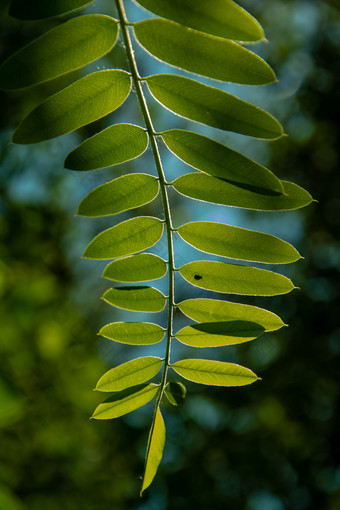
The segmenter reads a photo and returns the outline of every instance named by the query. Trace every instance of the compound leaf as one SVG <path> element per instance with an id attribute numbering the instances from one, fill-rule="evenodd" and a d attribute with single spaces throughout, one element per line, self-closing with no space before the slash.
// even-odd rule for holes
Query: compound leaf
<path id="1" fill-rule="evenodd" d="M 180 116 L 217 128 L 263 139 L 274 139 L 283 136 L 283 129 L 280 123 L 271 115 L 265 111 L 247 102 L 219 89 L 205 85 L 194 80 L 180 76 L 167 74 L 149 76 L 146 80 L 151 94 L 164 106 Z"/>
<path id="2" fill-rule="evenodd" d="M 101 377 L 98 382 L 95 389 L 102 392 L 111 392 L 120 391 L 135 385 L 143 383 L 153 378 L 159 371 L 163 362 L 162 358 L 154 357 L 143 357 L 129 361 L 110 370 Z"/>
<path id="3" fill-rule="evenodd" d="M 184 378 L 194 382 L 208 385 L 225 386 L 242 386 L 250 384 L 259 379 L 251 370 L 236 364 L 229 363 L 210 360 L 198 359 L 187 359 L 176 362 L 170 366 L 180 375 Z"/>
<path id="4" fill-rule="evenodd" d="M 152 400 L 157 393 L 159 386 L 155 384 L 140 384 L 142 385 L 137 385 L 116 393 L 98 406 L 95 410 L 91 418 L 96 419 L 113 419 L 122 416 L 143 406 Z"/>
<path id="5" fill-rule="evenodd" d="M 142 173 L 124 175 L 95 188 L 79 203 L 77 215 L 99 217 L 118 214 L 149 204 L 161 192 L 161 218 L 146 216 L 130 218 L 100 232 L 86 247 L 83 257 L 98 260 L 115 259 L 106 266 L 102 277 L 127 285 L 108 289 L 101 298 L 107 303 L 123 310 L 158 314 L 168 305 L 167 327 L 148 322 L 112 322 L 102 327 L 98 334 L 112 341 L 131 346 L 146 346 L 156 344 L 167 338 L 163 357 L 143 356 L 116 366 L 102 376 L 95 387 L 97 391 L 115 393 L 97 407 L 92 417 L 99 420 L 117 418 L 143 406 L 156 397 L 155 411 L 148 440 L 141 494 L 148 488 L 155 476 L 163 454 L 166 431 L 160 408 L 166 397 L 173 406 L 181 405 L 185 401 L 186 389 L 182 382 L 168 381 L 169 367 L 180 376 L 197 383 L 220 386 L 244 386 L 259 379 L 250 369 L 232 363 L 200 359 L 184 359 L 169 365 L 171 341 L 174 337 L 184 345 L 201 348 L 234 345 L 253 340 L 267 331 L 275 331 L 284 325 L 280 317 L 262 308 L 217 299 L 195 298 L 175 303 L 175 275 L 177 271 L 189 284 L 209 291 L 254 296 L 274 296 L 290 292 L 294 287 L 289 278 L 271 271 L 234 263 L 198 260 L 176 267 L 172 243 L 176 232 L 188 244 L 206 253 L 241 261 L 270 264 L 282 264 L 296 261 L 301 257 L 293 246 L 275 236 L 215 222 L 203 221 L 190 222 L 174 228 L 167 188 L 171 184 L 177 192 L 192 199 L 229 206 L 264 211 L 280 211 L 298 209 L 313 201 L 308 192 L 294 184 L 280 180 L 270 170 L 221 143 L 191 131 L 172 129 L 160 133 L 155 131 L 144 91 L 145 82 L 156 101 L 175 114 L 206 126 L 264 139 L 275 139 L 284 135 L 282 125 L 269 113 L 222 90 L 182 76 L 164 74 L 142 77 L 134 41 L 152 56 L 178 69 L 214 80 L 250 85 L 262 85 L 276 82 L 275 73 L 265 61 L 241 43 L 265 40 L 262 27 L 248 12 L 232 0 L 135 0 L 139 5 L 161 17 L 132 22 L 125 17 L 125 0 L 116 0 L 115 7 L 119 20 L 99 14 L 74 17 L 63 23 L 51 21 L 56 26 L 16 52 L 0 66 L 0 87 L 5 90 L 20 89 L 44 83 L 84 67 L 109 53 L 117 42 L 119 29 L 122 35 L 121 48 L 126 58 L 110 56 L 95 67 L 110 67 L 87 75 L 87 69 L 76 73 L 81 78 L 46 99 L 26 116 L 13 134 L 12 141 L 19 144 L 36 143 L 69 133 L 111 114 L 123 104 L 130 94 L 132 83 L 145 128 L 128 123 L 113 124 L 120 114 L 106 119 L 99 133 L 93 124 L 86 129 L 92 136 L 70 151 L 64 165 L 71 170 L 84 171 L 112 167 L 138 158 L 151 144 L 153 161 L 158 177 Z M 44 19 L 67 14 L 90 4 L 92 0 L 5 0 L 4 6 L 10 3 L 10 14 L 20 19 Z M 181 161 L 199 171 L 183 175 L 169 184 L 159 156 L 162 142 Z M 162 239 L 164 224 L 166 229 L 167 257 L 144 252 Z M 191 319 L 177 333 L 172 332 L 172 317 L 176 308 Z M 167 295 L 155 288 L 141 283 L 164 278 L 169 266 Z M 63 79 L 43 87 L 44 95 L 62 83 Z M 128 71 L 111 68 L 118 61 L 126 61 Z M 160 384 L 147 383 L 161 371 Z"/>
<path id="6" fill-rule="evenodd" d="M 159 257 L 155 255 L 147 253 L 140 254 L 134 255 L 111 262 L 106 268 L 102 276 L 111 280 L 122 282 L 137 282 L 154 280 L 163 277 L 167 271 L 167 265 L 165 261 Z"/>
<path id="7" fill-rule="evenodd" d="M 74 170 L 90 170 L 108 167 L 122 163 L 136 158 L 142 154 L 147 148 L 149 139 L 145 130 L 138 126 L 130 124 L 117 124 L 109 127 L 89 138 L 67 155 L 65 162 L 65 167 Z"/>
<path id="8" fill-rule="evenodd" d="M 138 22 L 134 24 L 135 35 L 139 43 L 150 53 L 157 58 L 174 66 L 196 74 L 202 75 L 216 80 L 227 81 L 243 84 L 256 85 L 271 83 L 276 80 L 273 70 L 263 59 L 235 42 L 206 34 L 164 19 L 155 18 Z"/>
<path id="9" fill-rule="evenodd" d="M 48 98 L 25 117 L 14 132 L 12 138 L 13 143 L 24 144 L 36 143 L 68 133 L 105 116 L 117 109 L 125 100 L 129 94 L 131 87 L 131 79 L 127 72 L 117 70 L 104 70 L 93 73 L 82 78 Z"/>
<path id="10" fill-rule="evenodd" d="M 89 244 L 84 252 L 83 257 L 91 259 L 110 259 L 132 254 L 143 250 L 152 246 L 158 242 L 162 235 L 163 229 L 163 222 L 157 218 L 151 217 L 137 217 L 122 222 L 117 225 L 106 230 L 97 235 Z"/>
<path id="11" fill-rule="evenodd" d="M 103 56 L 111 50 L 117 41 L 118 33 L 118 25 L 116 20 L 106 15 L 93 14 L 74 18 L 52 29 L 19 50 L 5 61 L 0 68 L 0 89 L 6 90 L 23 88 L 45 82 L 74 70 L 79 69 Z"/>
<path id="12" fill-rule="evenodd" d="M 127 310 L 145 312 L 159 312 L 163 310 L 166 304 L 166 298 L 160 291 L 151 287 L 143 286 L 137 287 L 125 287 L 113 288 L 106 291 L 103 296 L 102 299 L 113 306 Z"/>
<path id="13" fill-rule="evenodd" d="M 195 222 L 184 224 L 176 230 L 186 242 L 198 249 L 205 252 L 235 259 L 265 263 L 275 264 L 290 263 L 296 261 L 301 257 L 295 248 L 288 243 L 274 236 L 244 229 L 219 223 L 218 222 Z"/>
<path id="14" fill-rule="evenodd" d="M 98 334 L 116 342 L 132 345 L 152 345 L 161 342 L 164 337 L 165 330 L 158 325 L 153 323 L 127 322 L 117 322 L 115 323 L 108 324 L 101 328 Z"/>
<path id="15" fill-rule="evenodd" d="M 270 271 L 247 266 L 211 261 L 194 261 L 183 266 L 178 270 L 185 280 L 194 285 L 204 289 L 224 293 L 247 295 L 252 295 L 273 296 L 287 293 L 293 290 L 294 286 L 288 278 L 280 274 Z"/>

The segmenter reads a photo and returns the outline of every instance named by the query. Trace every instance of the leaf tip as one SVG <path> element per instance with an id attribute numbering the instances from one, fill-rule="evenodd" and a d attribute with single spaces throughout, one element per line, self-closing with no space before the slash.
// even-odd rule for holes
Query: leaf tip
<path id="1" fill-rule="evenodd" d="M 88 245 L 81 256 L 82 259 L 90 259 L 92 258 L 90 254 L 89 256 L 89 247 Z"/>
<path id="2" fill-rule="evenodd" d="M 20 144 L 20 141 L 18 140 L 17 133 L 17 128 L 13 133 L 11 137 L 11 138 L 10 142 L 13 144 Z"/>

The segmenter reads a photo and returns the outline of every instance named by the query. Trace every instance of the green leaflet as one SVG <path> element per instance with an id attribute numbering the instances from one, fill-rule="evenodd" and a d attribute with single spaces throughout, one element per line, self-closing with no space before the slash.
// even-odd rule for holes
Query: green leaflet
<path id="1" fill-rule="evenodd" d="M 166 384 L 164 391 L 164 393 L 171 404 L 175 406 L 179 406 L 183 404 L 185 400 L 186 394 L 187 391 L 185 386 L 181 383 L 176 381 L 171 381 Z"/>
<path id="2" fill-rule="evenodd" d="M 117 124 L 107 128 L 88 139 L 67 155 L 65 162 L 65 167 L 74 170 L 90 170 L 108 167 L 122 163 L 136 158 L 146 151 L 149 139 L 145 130 L 138 126 L 130 124 Z"/>
<path id="3" fill-rule="evenodd" d="M 158 407 L 157 409 L 155 418 L 149 434 L 146 456 L 144 475 L 140 495 L 150 486 L 156 474 L 157 470 L 162 458 L 166 433 L 164 421 Z"/>
<path id="4" fill-rule="evenodd" d="M 146 174 L 128 174 L 115 179 L 96 188 L 89 193 L 80 203 L 78 207 L 77 214 L 82 216 L 93 217 L 97 217 L 117 214 L 146 204 L 152 201 L 158 195 L 159 189 L 158 180 L 153 176 Z"/>
<path id="5" fill-rule="evenodd" d="M 184 224 L 176 230 L 186 242 L 198 249 L 205 252 L 241 260 L 275 264 L 290 263 L 296 261 L 301 257 L 295 248 L 288 243 L 274 236 L 227 225 L 219 223 L 207 222 L 195 222 Z"/>
<path id="6" fill-rule="evenodd" d="M 163 229 L 163 222 L 157 218 L 149 217 L 137 217 L 122 222 L 117 225 L 106 230 L 97 235 L 89 244 L 84 252 L 83 257 L 91 259 L 110 259 L 132 254 L 143 250 L 152 246 L 158 242 L 162 235 Z"/>
<path id="7" fill-rule="evenodd" d="M 237 321 L 249 321 L 261 325 L 267 331 L 273 331 L 281 328 L 284 324 L 280 318 L 274 313 L 258 307 L 242 304 L 225 301 L 210 299 L 197 298 L 195 299 L 190 299 L 180 302 L 177 306 L 186 316 L 198 322 L 210 322 Z"/>
<path id="8" fill-rule="evenodd" d="M 313 199 L 307 191 L 295 184 L 285 181 L 281 181 L 284 188 L 284 194 L 275 196 L 263 193 L 256 193 L 246 189 L 241 188 L 225 181 L 205 174 L 196 172 L 184 175 L 176 179 L 172 184 L 175 189 L 180 193 L 188 197 L 217 204 L 226 205 L 248 209 L 268 211 L 279 211 L 299 209 L 306 206 L 311 203 Z"/>
<path id="9" fill-rule="evenodd" d="M 87 15 L 74 18 L 52 29 L 25 46 L 7 59 L 0 68 L 0 89 L 6 90 L 23 88 L 50 80 L 74 70 L 79 69 L 103 56 L 111 50 L 116 42 L 118 34 L 118 24 L 112 17 L 101 15 Z"/>
<path id="10" fill-rule="evenodd" d="M 285 276 L 270 271 L 247 266 L 211 261 L 197 261 L 186 264 L 178 270 L 183 277 L 190 283 L 201 288 L 218 292 L 234 294 L 271 296 L 283 294 L 290 292 L 294 287 L 291 281 Z"/>
<path id="11" fill-rule="evenodd" d="M 155 384 L 141 384 L 116 393 L 101 404 L 96 408 L 91 418 L 96 419 L 113 419 L 122 416 L 143 406 L 152 400 L 155 396 L 158 390 L 159 386 Z"/>
<path id="12" fill-rule="evenodd" d="M 154 280 L 163 277 L 167 271 L 167 265 L 165 261 L 159 257 L 155 255 L 147 253 L 143 253 L 134 255 L 111 262 L 104 270 L 103 277 L 116 281 L 123 282 L 137 282 Z"/>
<path id="13" fill-rule="evenodd" d="M 252 340 L 258 337 L 264 333 L 265 329 L 258 324 L 248 321 L 241 321 L 234 320 L 226 322 L 208 322 L 185 327 L 176 333 L 175 337 L 183 344 L 198 347 L 214 347 L 238 344 Z"/>
<path id="14" fill-rule="evenodd" d="M 161 104 L 180 116 L 220 129 L 239 133 L 263 139 L 274 139 L 283 136 L 283 129 L 281 125 L 275 118 L 265 111 L 224 91 L 200 83 L 194 80 L 180 76 L 167 74 L 148 76 L 146 80 L 151 93 Z"/>
<path id="15" fill-rule="evenodd" d="M 264 37 L 262 28 L 256 19 L 234 2 L 230 0 L 188 0 L 155 0 L 137 0 L 139 4 L 159 16 L 164 17 L 191 28 L 224 38 L 228 38 L 241 41 L 258 41 Z"/>
<path id="16" fill-rule="evenodd" d="M 106 70 L 89 74 L 48 98 L 25 117 L 14 132 L 12 138 L 13 142 L 19 144 L 36 143 L 68 133 L 105 116 L 117 109 L 129 95 L 131 87 L 131 80 L 127 72 L 116 70 Z"/>
<path id="17" fill-rule="evenodd" d="M 193 382 L 209 385 L 224 386 L 241 386 L 250 384 L 259 379 L 252 371 L 244 367 L 230 363 L 199 359 L 187 359 L 176 362 L 170 366 L 181 376 Z"/>
<path id="18" fill-rule="evenodd" d="M 156 18 L 138 22 L 134 24 L 135 35 L 139 43 L 150 53 L 157 58 L 181 69 L 217 80 L 253 85 L 272 83 L 276 80 L 274 72 L 267 63 L 255 54 L 235 42 L 205 34 L 182 26 L 176 23 L 162 19 Z"/>
<path id="19" fill-rule="evenodd" d="M 100 330 L 98 334 L 104 336 L 104 337 L 117 342 L 132 345 L 150 345 L 158 343 L 164 338 L 165 330 L 156 324 L 150 323 L 139 323 L 117 322 L 106 325 Z"/>
<path id="20" fill-rule="evenodd" d="M 159 312 L 163 310 L 166 304 L 166 298 L 160 291 L 154 288 L 145 286 L 134 287 L 125 287 L 113 288 L 106 291 L 102 297 L 103 300 L 116 307 L 132 311 L 147 312 Z"/>
<path id="21" fill-rule="evenodd" d="M 81 8 L 91 3 L 94 0 L 55 0 L 51 1 L 41 0 L 12 0 L 9 11 L 10 15 L 18 19 L 25 20 L 35 20 L 49 18 L 61 15 Z"/>
<path id="22" fill-rule="evenodd" d="M 143 383 L 154 377 L 159 371 L 163 362 L 162 358 L 152 357 L 142 357 L 127 362 L 106 372 L 99 380 L 95 388 L 97 391 L 110 392 L 120 391 L 135 385 Z"/>
<path id="23" fill-rule="evenodd" d="M 215 177 L 221 178 L 233 185 L 246 189 L 250 191 L 270 193 L 275 195 L 283 193 L 283 187 L 281 181 L 269 170 L 243 155 L 209 138 L 192 132 L 181 130 L 170 130 L 162 133 L 162 138 L 169 149 L 179 158 L 191 166 Z"/>

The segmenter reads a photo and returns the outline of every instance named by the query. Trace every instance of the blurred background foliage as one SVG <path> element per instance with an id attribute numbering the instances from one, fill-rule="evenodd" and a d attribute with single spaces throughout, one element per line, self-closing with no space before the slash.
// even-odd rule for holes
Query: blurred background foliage
<path id="1" fill-rule="evenodd" d="M 88 419 L 100 399 L 92 390 L 98 378 L 110 367 L 145 352 L 134 347 L 115 345 L 95 335 L 104 323 L 128 318 L 98 300 L 107 283 L 99 279 L 102 265 L 79 258 L 88 242 L 99 230 L 128 217 L 127 213 L 105 222 L 74 217 L 77 203 L 90 189 L 107 180 L 132 171 L 154 171 L 150 155 L 145 154 L 140 161 L 89 174 L 65 171 L 62 165 L 65 155 L 87 134 L 91 134 L 108 125 L 107 118 L 76 133 L 27 148 L 10 144 L 11 132 L 23 115 L 50 93 L 74 79 L 75 74 L 26 91 L 1 93 L 0 254 L 0 510 L 167 510 L 223 510 L 336 510 L 340 508 L 339 374 L 340 333 L 339 312 L 340 223 L 339 134 L 340 102 L 340 16 L 338 0 L 245 0 L 241 3 L 261 21 L 270 43 L 254 46 L 275 68 L 280 82 L 265 88 L 229 87 L 231 91 L 269 110 L 281 120 L 289 137 L 270 143 L 218 132 L 218 138 L 269 166 L 281 177 L 306 187 L 318 202 L 303 211 L 288 213 L 253 213 L 214 207 L 193 206 L 188 199 L 171 194 L 176 223 L 203 218 L 276 233 L 296 245 L 305 258 L 285 271 L 301 289 L 285 297 L 253 300 L 257 304 L 279 313 L 290 327 L 242 346 L 219 351 L 220 359 L 236 361 L 253 369 L 263 380 L 247 388 L 221 389 L 189 384 L 189 395 L 183 408 L 166 409 L 167 439 L 164 458 L 155 482 L 141 500 L 138 495 L 151 408 L 147 406 L 117 421 L 97 422 Z M 21 24 L 6 15 L 6 1 L 1 1 L 0 50 L 2 59 L 61 20 Z M 109 121 L 141 123 L 134 95 L 111 117 Z M 158 128 L 188 127 L 187 122 L 162 111 L 151 101 L 152 115 Z M 110 56 L 87 68 L 93 70 L 111 65 L 126 68 L 123 47 L 119 44 Z M 143 74 L 164 71 L 168 68 L 145 56 L 136 48 Z M 164 152 L 165 169 L 170 180 L 181 168 Z M 97 0 L 87 11 L 114 12 L 109 0 Z M 192 255 L 179 242 L 177 266 Z M 128 10 L 131 20 L 146 15 L 129 1 Z M 157 215 L 162 213 L 158 203 L 143 207 L 142 213 Z M 187 286 L 177 281 L 178 300 L 189 297 Z M 190 356 L 209 357 L 209 351 L 190 350 Z M 161 240 L 159 254 L 166 250 Z M 195 130 L 206 133 L 201 125 Z"/>

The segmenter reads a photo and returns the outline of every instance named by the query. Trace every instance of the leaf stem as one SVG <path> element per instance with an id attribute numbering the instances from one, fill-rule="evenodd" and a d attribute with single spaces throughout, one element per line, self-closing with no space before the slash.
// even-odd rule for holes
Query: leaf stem
<path id="1" fill-rule="evenodd" d="M 174 261 L 172 231 L 173 230 L 167 189 L 167 185 L 156 138 L 157 133 L 154 129 L 147 103 L 142 88 L 142 81 L 146 79 L 140 79 L 128 26 L 131 25 L 127 20 L 123 3 L 123 0 L 116 0 L 117 7 L 124 41 L 131 74 L 142 114 L 149 137 L 160 184 L 163 205 L 168 247 L 168 272 L 169 278 L 168 311 L 167 342 L 164 367 L 159 391 L 156 402 L 152 428 L 153 428 L 157 410 L 160 404 L 166 383 L 167 373 L 170 363 L 170 352 L 172 335 L 173 323 L 174 293 Z"/>

